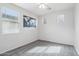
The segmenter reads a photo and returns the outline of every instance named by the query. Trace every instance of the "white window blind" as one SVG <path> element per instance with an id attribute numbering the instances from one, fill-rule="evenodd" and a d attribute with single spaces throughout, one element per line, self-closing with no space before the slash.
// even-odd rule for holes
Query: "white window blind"
<path id="1" fill-rule="evenodd" d="M 11 33 L 18 33 L 19 32 L 19 28 L 18 17 L 18 12 L 12 9 L 8 8 L 3 8 L 1 9 L 2 17 L 2 33 L 6 34 Z"/>
<path id="2" fill-rule="evenodd" d="M 19 29 L 18 31 L 19 27 L 18 23 L 11 22 L 7 22 L 6 21 L 2 22 L 2 29 L 3 33 L 18 33 L 19 31 Z"/>

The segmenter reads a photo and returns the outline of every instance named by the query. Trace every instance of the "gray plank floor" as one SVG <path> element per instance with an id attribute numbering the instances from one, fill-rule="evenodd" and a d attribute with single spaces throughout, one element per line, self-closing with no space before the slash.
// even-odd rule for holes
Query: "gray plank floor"
<path id="1" fill-rule="evenodd" d="M 29 44 L 18 48 L 4 53 L 2 54 L 0 54 L 2 56 L 78 56 L 74 47 L 70 45 L 61 44 L 52 42 L 44 41 L 39 40 L 34 42 L 33 42 Z"/>

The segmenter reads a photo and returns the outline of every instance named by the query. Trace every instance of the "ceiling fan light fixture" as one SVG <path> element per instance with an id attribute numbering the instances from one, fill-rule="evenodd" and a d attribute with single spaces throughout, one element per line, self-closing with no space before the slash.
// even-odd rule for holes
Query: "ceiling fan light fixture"
<path id="1" fill-rule="evenodd" d="M 48 7 L 44 4 L 40 4 L 39 7 L 39 8 L 43 8 L 44 9 Z"/>
<path id="2" fill-rule="evenodd" d="M 42 9 L 46 9 L 51 10 L 51 9 L 48 5 L 44 3 L 40 3 L 38 7 L 38 8 Z"/>

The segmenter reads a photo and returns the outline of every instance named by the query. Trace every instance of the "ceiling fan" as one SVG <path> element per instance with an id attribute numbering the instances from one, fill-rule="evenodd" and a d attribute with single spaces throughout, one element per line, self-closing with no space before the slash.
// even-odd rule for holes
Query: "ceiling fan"
<path id="1" fill-rule="evenodd" d="M 52 8 L 48 6 L 48 5 L 44 3 L 40 3 L 38 6 L 38 8 L 42 9 L 46 9 L 51 10 Z"/>

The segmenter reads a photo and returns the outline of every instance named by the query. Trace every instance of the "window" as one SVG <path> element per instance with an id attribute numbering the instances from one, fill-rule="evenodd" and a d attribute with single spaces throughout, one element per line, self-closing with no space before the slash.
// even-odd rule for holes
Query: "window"
<path id="1" fill-rule="evenodd" d="M 64 14 L 60 14 L 62 15 L 58 15 L 57 18 L 57 23 L 61 23 L 60 24 L 64 23 Z"/>
<path id="2" fill-rule="evenodd" d="M 34 18 L 27 16 L 24 15 L 23 18 L 23 27 L 36 27 L 36 23 L 37 23 L 35 18 Z"/>
<path id="3" fill-rule="evenodd" d="M 18 17 L 18 12 L 12 9 L 7 8 L 3 8 L 1 9 L 2 15 L 2 33 L 6 33 L 4 34 L 9 33 L 15 33 L 19 32 L 19 28 Z"/>
<path id="4" fill-rule="evenodd" d="M 19 23 L 9 22 L 3 21 L 2 24 L 2 32 L 5 33 L 15 33 L 19 32 L 18 29 L 19 29 L 18 24 Z"/>
<path id="5" fill-rule="evenodd" d="M 5 18 L 11 19 L 14 20 L 18 20 L 18 14 L 15 10 L 7 8 L 2 8 L 2 17 Z"/>

